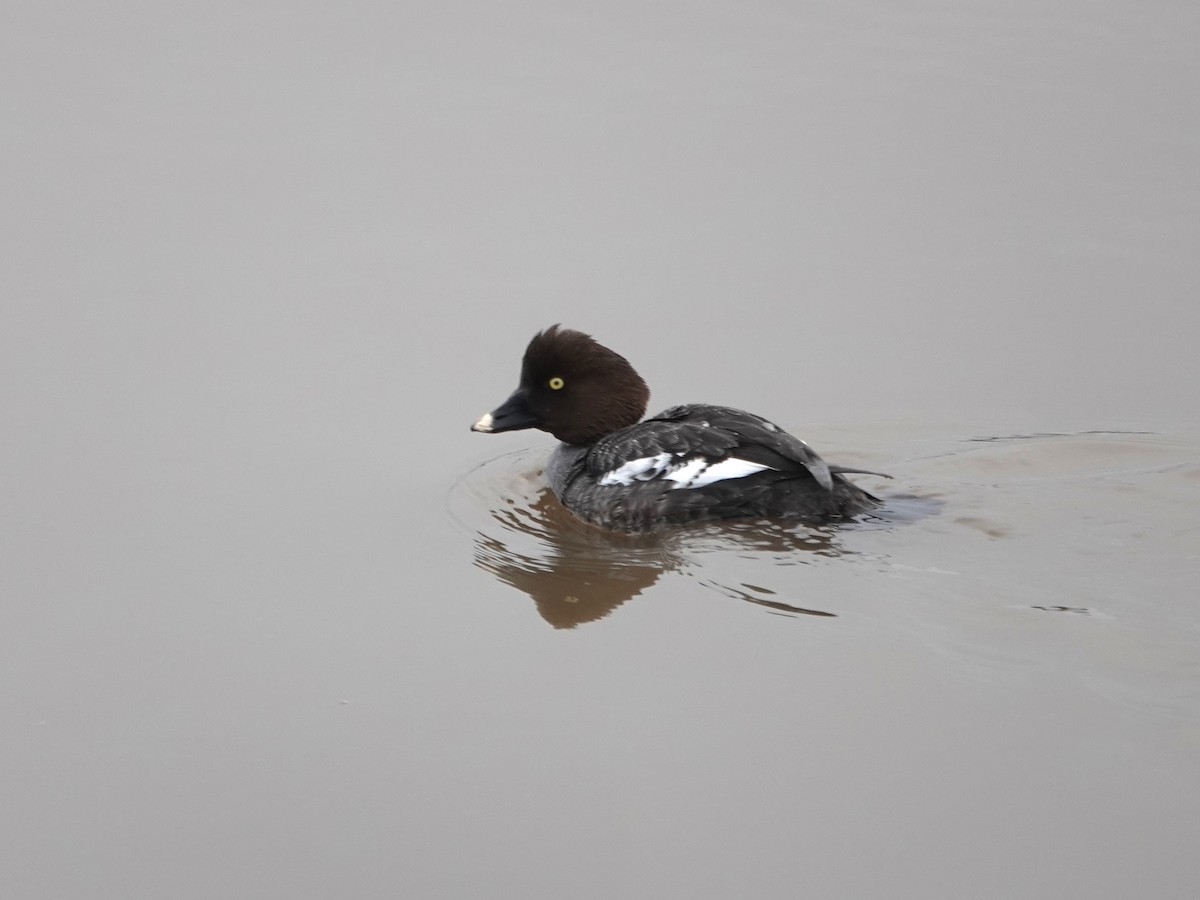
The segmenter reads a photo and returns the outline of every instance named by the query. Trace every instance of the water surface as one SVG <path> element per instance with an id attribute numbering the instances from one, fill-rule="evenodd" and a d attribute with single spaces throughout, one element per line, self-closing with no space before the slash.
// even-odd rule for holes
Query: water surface
<path id="1" fill-rule="evenodd" d="M 1200 890 L 1200 683 L 1196 594 L 1200 436 L 1196 426 L 1200 217 L 1195 3 L 637 3 L 243 4 L 79 3 L 10 3 L 0 42 L 0 230 L 0 610 L 0 896 L 17 898 L 618 897 L 1194 898 Z M 653 408 L 694 401 L 744 406 L 796 431 L 831 461 L 892 473 L 881 515 L 838 529 L 741 522 L 640 539 L 605 536 L 563 517 L 537 478 L 551 441 L 539 434 L 479 436 L 466 427 L 511 391 L 528 337 L 555 321 L 587 331 L 631 359 L 654 389 Z"/>

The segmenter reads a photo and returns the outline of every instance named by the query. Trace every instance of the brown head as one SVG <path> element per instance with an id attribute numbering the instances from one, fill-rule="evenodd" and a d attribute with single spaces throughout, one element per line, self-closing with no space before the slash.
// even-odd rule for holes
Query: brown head
<path id="1" fill-rule="evenodd" d="M 605 435 L 638 422 L 645 413 L 650 393 L 645 383 L 625 358 L 594 341 L 589 335 L 555 325 L 534 336 L 527 348 L 523 360 L 519 387 L 502 405 L 477 421 L 471 430 L 492 433 L 529 428 L 538 428 L 569 444 L 586 447 Z"/>

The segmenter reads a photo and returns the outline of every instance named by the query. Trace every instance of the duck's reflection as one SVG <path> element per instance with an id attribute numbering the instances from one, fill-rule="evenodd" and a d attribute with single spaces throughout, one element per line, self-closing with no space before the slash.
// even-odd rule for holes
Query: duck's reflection
<path id="1" fill-rule="evenodd" d="M 710 550 L 737 548 L 755 553 L 777 555 L 779 564 L 797 564 L 809 555 L 836 556 L 848 553 L 836 544 L 835 531 L 761 522 L 718 523 L 693 529 L 634 535 L 610 532 L 587 525 L 565 510 L 546 488 L 529 500 L 489 511 L 498 528 L 475 532 L 475 565 L 533 598 L 540 615 L 555 628 L 570 628 L 599 619 L 652 586 L 665 573 L 685 570 L 696 556 Z M 834 617 L 833 613 L 794 606 L 773 598 L 769 589 L 747 584 L 731 587 L 702 576 L 698 583 L 721 593 L 783 614 Z"/>
<path id="2" fill-rule="evenodd" d="M 663 573 L 679 569 L 679 560 L 662 537 L 655 535 L 629 535 L 606 532 L 581 522 L 560 505 L 548 489 L 542 490 L 533 502 L 490 511 L 492 517 L 502 528 L 476 535 L 475 563 L 501 581 L 523 591 L 533 599 L 541 616 L 555 628 L 568 628 L 601 618 L 654 584 Z"/>

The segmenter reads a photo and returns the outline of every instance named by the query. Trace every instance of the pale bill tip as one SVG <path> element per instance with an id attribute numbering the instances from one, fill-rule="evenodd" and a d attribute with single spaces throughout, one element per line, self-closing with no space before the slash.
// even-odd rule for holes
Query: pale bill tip
<path id="1" fill-rule="evenodd" d="M 490 433 L 493 429 L 493 416 L 489 413 L 481 417 L 477 422 L 472 425 L 471 430 L 477 432 Z"/>

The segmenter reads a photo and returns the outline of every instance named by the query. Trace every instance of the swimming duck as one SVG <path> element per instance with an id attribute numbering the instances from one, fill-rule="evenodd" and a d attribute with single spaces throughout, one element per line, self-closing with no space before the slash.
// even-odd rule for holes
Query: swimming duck
<path id="1" fill-rule="evenodd" d="M 551 434 L 560 441 L 547 462 L 546 481 L 559 501 L 581 519 L 603 528 L 634 532 L 700 521 L 752 517 L 782 517 L 813 521 L 849 518 L 879 505 L 879 500 L 843 477 L 847 474 L 882 474 L 826 464 L 808 445 L 765 418 L 738 409 L 702 404 L 674 406 L 643 421 L 650 391 L 628 360 L 583 333 L 555 325 L 535 335 L 524 353 L 519 386 L 505 402 L 470 426 L 472 431 L 492 434 L 535 427 Z"/>

